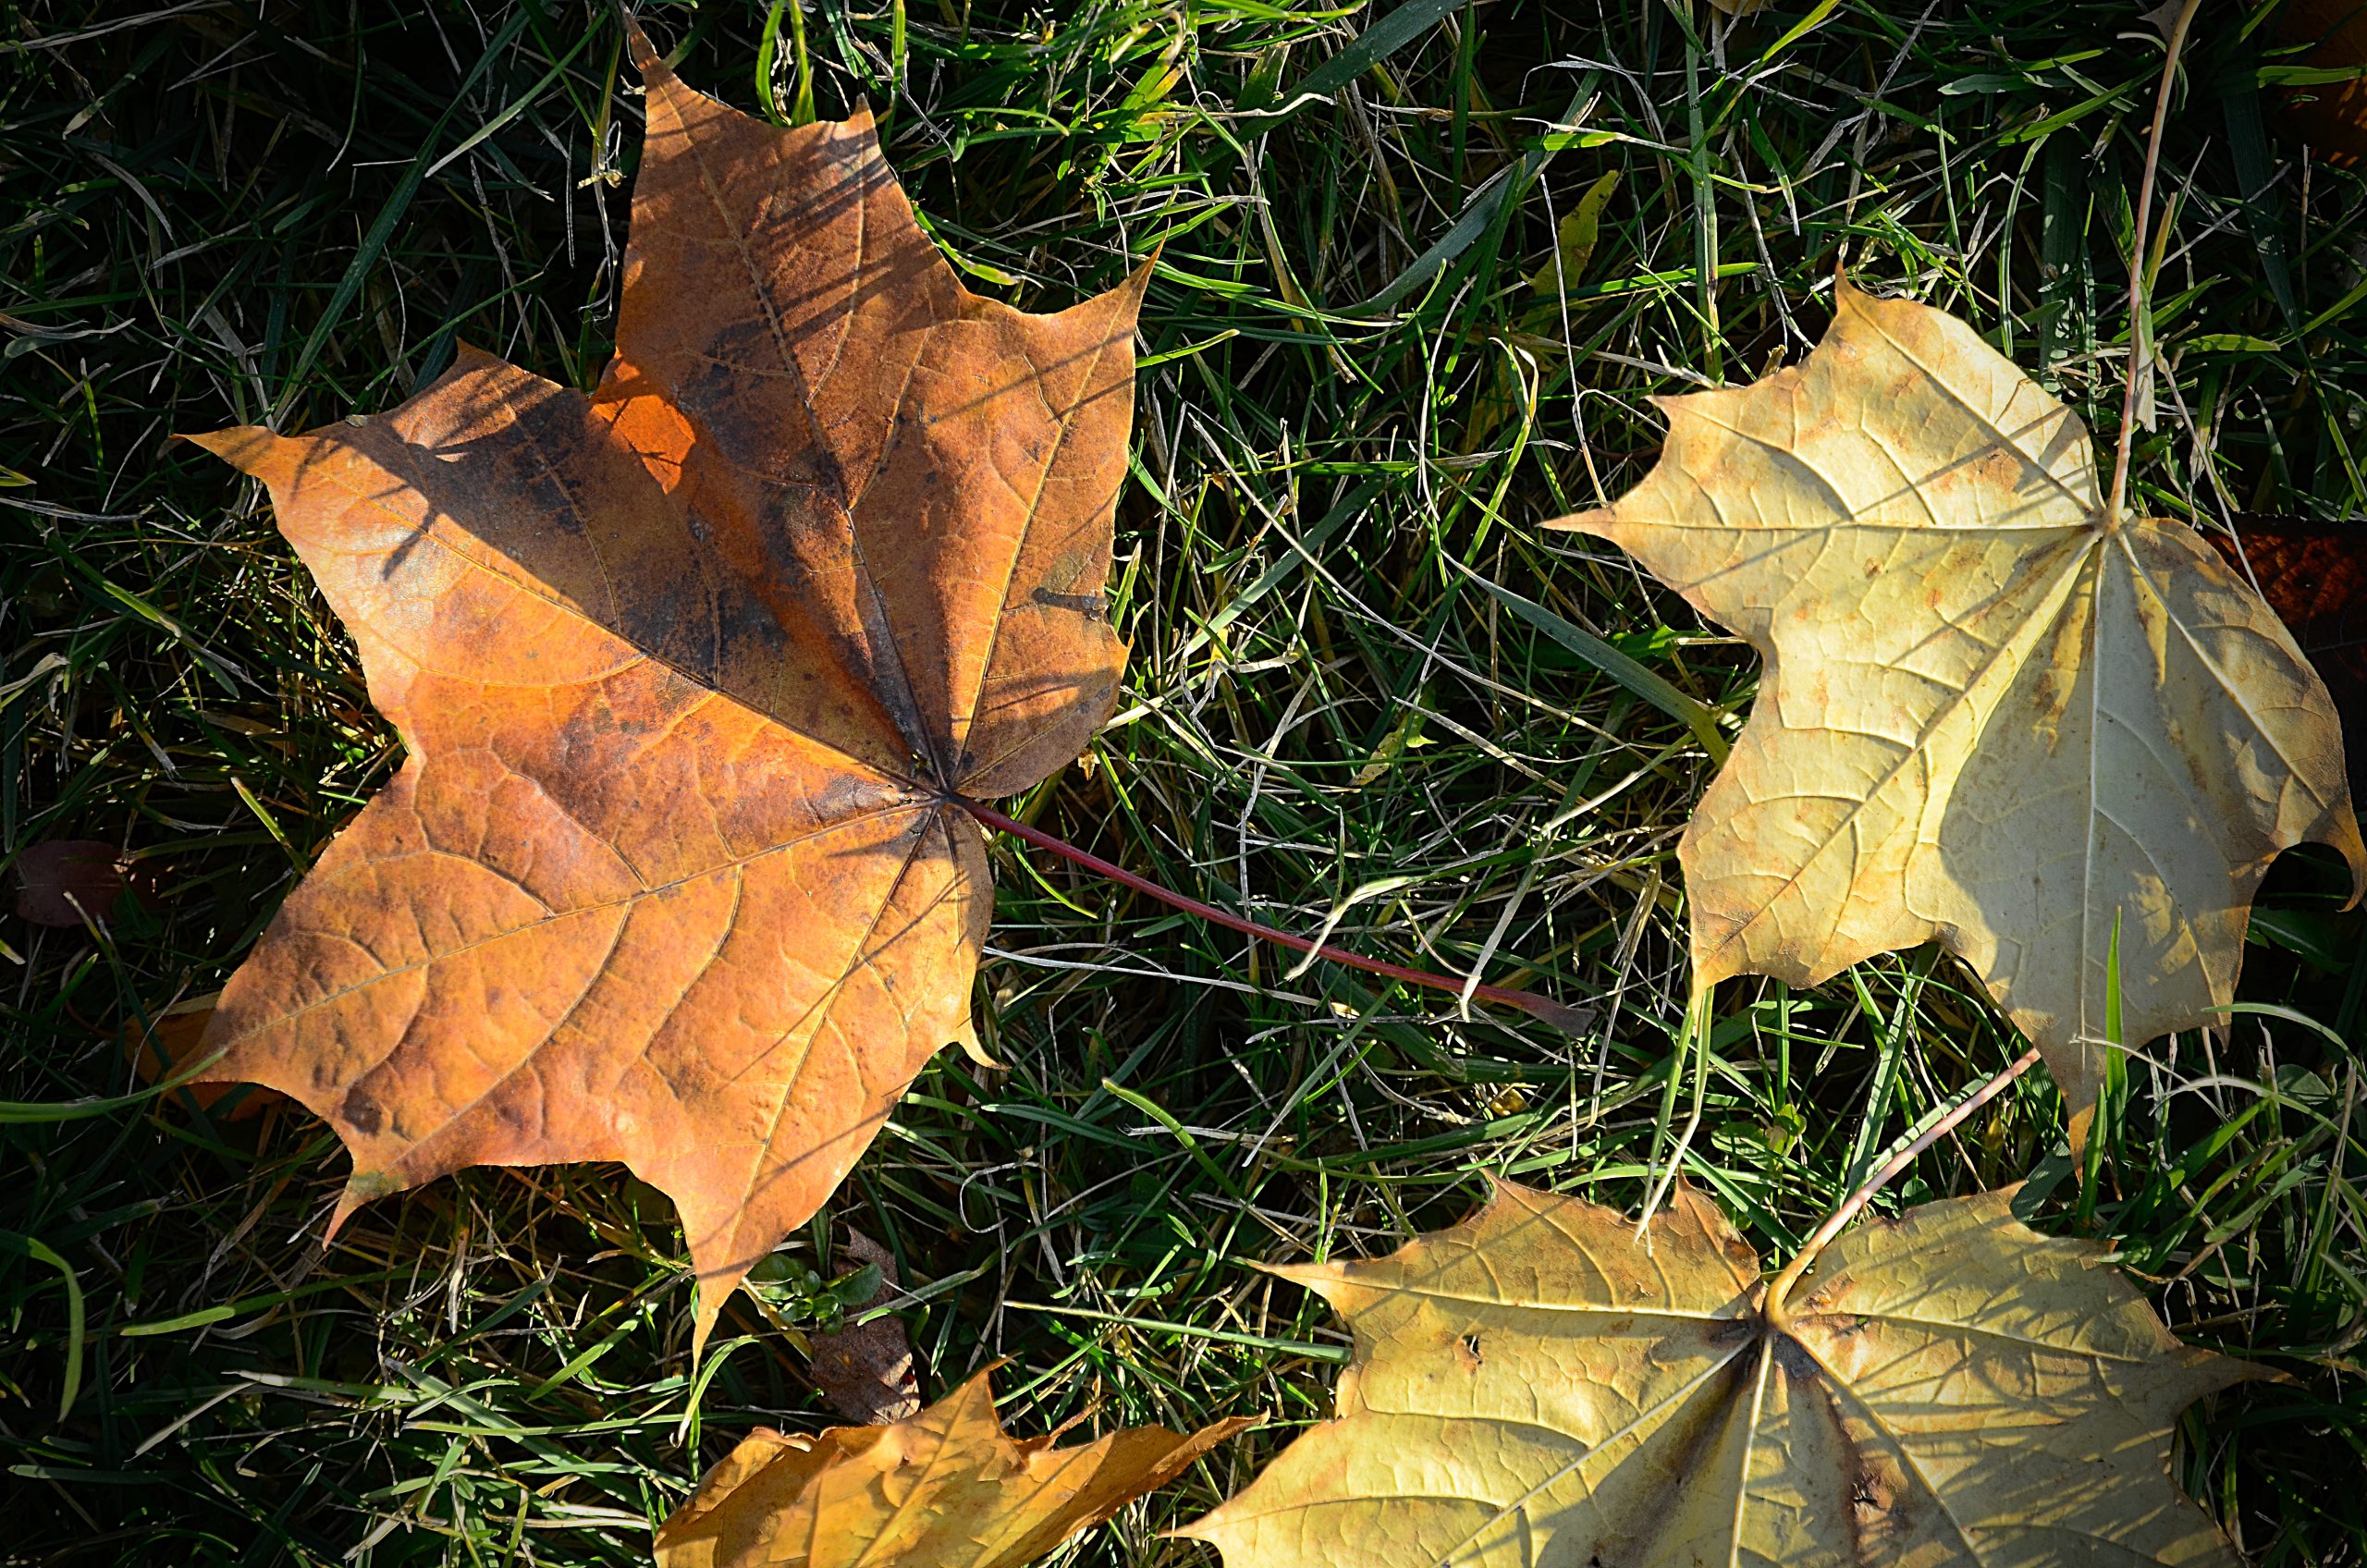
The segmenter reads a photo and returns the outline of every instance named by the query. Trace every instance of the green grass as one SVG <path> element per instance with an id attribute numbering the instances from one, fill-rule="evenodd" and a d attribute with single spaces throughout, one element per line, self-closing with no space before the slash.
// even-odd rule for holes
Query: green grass
<path id="1" fill-rule="evenodd" d="M 1316 968 L 999 845 L 999 913 L 977 1003 L 997 1073 L 944 1053 L 793 1257 L 827 1277 L 850 1223 L 897 1250 L 931 1397 L 990 1357 L 1014 1428 L 1263 1414 L 1269 1423 L 1074 1549 L 1079 1563 L 1206 1563 L 1207 1549 L 1156 1535 L 1235 1488 L 1326 1402 L 1346 1340 L 1321 1305 L 1249 1264 L 1380 1249 L 1466 1211 L 1493 1170 L 1632 1207 L 1698 1104 L 1686 1161 L 1771 1258 L 1809 1231 L 1871 1155 L 2018 1048 L 1961 971 L 1928 950 L 1875 961 L 1816 991 L 1730 984 L 1702 1058 L 1673 1060 L 1685 989 L 1676 836 L 1713 767 L 1701 738 L 1482 590 L 1496 582 L 1602 636 L 1699 704 L 1747 712 L 1756 662 L 1616 557 L 1537 525 L 1632 483 L 1658 448 L 1649 394 L 1748 378 L 1822 329 L 1834 270 L 1960 312 L 2112 435 L 2125 348 L 2128 217 L 2160 59 L 2125 3 L 1844 4 L 1801 38 L 1784 7 L 1735 25 L 1692 6 L 1482 3 L 1358 56 L 1366 11 L 1231 2 L 853 7 L 827 1 L 779 36 L 770 107 L 877 105 L 898 168 L 975 288 L 1048 309 L 1109 285 L 1155 247 L 1134 479 L 1121 508 L 1122 622 L 1135 648 L 1127 700 L 1091 757 L 1012 809 L 1179 889 L 1302 930 L 1372 884 L 1338 928 L 1364 950 L 1595 1002 L 1601 1032 L 1581 1040 Z M 0 1557 L 8 1562 L 632 1562 L 701 1468 L 753 1424 L 823 1425 L 793 1329 L 828 1305 L 780 1285 L 765 1317 L 743 1297 L 693 1373 L 683 1243 L 664 1199 L 613 1168 L 477 1170 L 365 1209 L 325 1252 L 317 1239 L 346 1165 L 326 1130 L 287 1109 L 234 1122 L 147 1103 L 74 1117 L 54 1107 L 132 1088 L 117 1031 L 221 985 L 302 868 L 399 759 L 341 637 L 244 482 L 167 434 L 265 419 L 288 430 L 396 403 L 469 340 L 577 384 L 604 362 L 638 129 L 604 4 L 55 4 L 0 8 L 0 857 L 59 836 L 125 844 L 157 885 L 100 937 L 0 923 L 0 1095 L 37 1109 L 0 1112 Z M 2325 856 L 2280 864 L 2249 956 L 2245 1000 L 2297 1010 L 2161 1044 L 2106 1101 L 2098 1178 L 2082 1193 L 2043 1072 L 1925 1156 L 1882 1206 L 2018 1180 L 2039 1224 L 2111 1237 L 2178 1331 L 2283 1371 L 2189 1413 L 2180 1474 L 2263 1564 L 2367 1561 L 2367 1247 L 2361 1247 L 2361 921 Z M 2226 6 L 2205 17 L 2162 157 L 2172 215 L 2155 319 L 2172 369 L 2135 472 L 2146 508 L 2210 523 L 2235 508 L 2336 517 L 2358 511 L 2367 350 L 2361 184 L 2277 141 L 2275 24 Z M 693 83 L 756 109 L 764 6 L 649 8 Z M 1561 218 L 1607 172 L 1622 175 L 1566 305 L 1530 288 Z"/>

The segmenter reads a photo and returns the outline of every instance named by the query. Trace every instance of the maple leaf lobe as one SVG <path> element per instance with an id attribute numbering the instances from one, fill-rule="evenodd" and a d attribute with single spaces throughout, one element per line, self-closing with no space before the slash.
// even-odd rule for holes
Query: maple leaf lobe
<path id="1" fill-rule="evenodd" d="M 1616 542 L 1702 613 L 1753 643 L 1766 668 L 1751 717 L 1681 840 L 1699 984 L 1749 972 L 1814 985 L 1863 958 L 1935 939 L 1968 962 L 2021 1031 L 2041 1046 L 2076 1115 L 2092 1101 L 2108 1045 L 2106 992 L 2116 944 L 2125 1047 L 2215 1021 L 2231 997 L 2251 896 L 2276 852 L 2306 840 L 2331 843 L 2367 876 L 2332 701 L 2276 617 L 2182 522 L 2105 519 L 2085 425 L 1959 321 L 1932 308 L 1868 296 L 1842 281 L 1834 326 L 1807 361 L 1746 386 L 1661 399 L 1670 434 L 1655 469 L 1613 506 L 1554 522 Z"/>
<path id="2" fill-rule="evenodd" d="M 1102 613 L 1084 613 L 1110 570 L 1109 511 L 1122 476 L 1132 395 L 1131 336 L 1148 267 L 1111 292 L 1051 316 L 1034 316 L 969 293 L 920 227 L 879 150 L 869 115 L 780 131 L 690 91 L 640 42 L 650 119 L 618 331 L 618 360 L 597 398 L 619 402 L 619 422 L 653 432 L 659 462 L 693 442 L 682 482 L 700 492 L 723 549 L 760 581 L 800 584 L 795 603 L 774 603 L 781 619 L 836 647 L 895 724 L 931 782 L 974 794 L 1008 794 L 1080 753 L 1113 699 L 1125 651 Z M 661 389 L 661 409 L 644 409 L 643 387 Z M 1024 659 L 998 655 L 1016 641 Z"/>
<path id="3" fill-rule="evenodd" d="M 405 763 L 325 850 L 226 989 L 204 1044 L 228 1049 L 213 1076 L 269 1084 L 332 1122 L 355 1159 L 340 1210 L 470 1165 L 620 1159 L 678 1203 L 700 1280 L 699 1340 L 744 1271 L 825 1200 L 928 1057 L 950 1039 L 975 1049 L 968 995 L 991 903 L 982 832 L 947 796 L 1024 789 L 1079 753 L 1112 706 L 1125 651 L 1105 619 L 1036 596 L 1099 586 L 1131 417 L 1133 324 L 1145 277 L 1049 318 L 970 297 L 919 228 L 865 118 L 778 131 L 685 89 L 638 38 L 650 110 L 614 361 L 588 397 L 472 349 L 397 410 L 291 437 L 241 428 L 195 439 L 268 485 L 280 527 L 357 645 L 373 702 L 401 735 Z"/>
<path id="4" fill-rule="evenodd" d="M 2239 537 L 2215 533 L 2209 539 L 2241 574 L 2254 582 L 2321 674 L 2336 703 L 2347 736 L 2367 733 L 2367 555 L 2361 554 L 2367 536 L 2357 522 L 2318 522 L 2298 518 L 2238 514 L 2234 521 Z M 2349 755 L 2354 802 L 2361 796 L 2361 765 L 2367 758 L 2354 746 Z"/>

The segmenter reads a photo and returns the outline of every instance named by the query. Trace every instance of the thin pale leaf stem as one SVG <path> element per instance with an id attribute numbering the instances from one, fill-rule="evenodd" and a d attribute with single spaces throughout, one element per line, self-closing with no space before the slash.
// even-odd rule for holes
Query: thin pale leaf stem
<path id="1" fill-rule="evenodd" d="M 2149 136 L 2135 214 L 2131 253 L 2129 354 L 2115 459 L 2104 518 L 2107 524 L 2118 522 L 2126 499 L 2137 416 L 2138 387 L 2150 368 L 2152 349 L 2147 317 L 2149 230 L 2159 165 L 2159 153 L 2169 111 L 2177 65 L 2190 26 L 2201 0 L 2185 0 L 2172 28 Z"/>
<path id="2" fill-rule="evenodd" d="M 1649 1224 L 1681 1173 L 1687 1152 L 1702 1121 L 1706 1090 L 1711 1027 L 1711 1009 L 1713 987 L 1697 983 L 1688 1002 L 1672 1068 L 1666 1110 L 1673 1113 L 1676 1085 L 1689 1054 L 1694 1064 L 1692 1101 L 1688 1118 L 1675 1140 L 1666 1166 L 1656 1179 L 1639 1217 L 1636 1232 L 1639 1240 L 1647 1236 Z M 1665 1132 L 1665 1111 L 1661 1132 Z"/>
<path id="3" fill-rule="evenodd" d="M 1521 989 L 1487 985 L 1470 986 L 1466 978 L 1423 971 L 1371 958 L 1251 921 L 1166 888 L 978 802 L 956 794 L 946 797 L 982 824 L 1052 853 L 1109 880 L 1209 922 L 1276 944 L 1404 983 L 1462 994 L 1467 989 L 1474 998 L 1519 1010 L 1570 1034 L 1581 1034 L 1591 1021 L 1591 1013 Z"/>
<path id="4" fill-rule="evenodd" d="M 1781 1330 L 1787 1321 L 1787 1295 L 1821 1253 L 1877 1193 L 1932 1145 L 1999 1095 L 2041 1060 L 2039 1048 L 2033 1045 L 1902 1148 L 1842 1201 L 1771 1284 L 1768 1292 L 1766 1314 L 1770 1325 Z"/>

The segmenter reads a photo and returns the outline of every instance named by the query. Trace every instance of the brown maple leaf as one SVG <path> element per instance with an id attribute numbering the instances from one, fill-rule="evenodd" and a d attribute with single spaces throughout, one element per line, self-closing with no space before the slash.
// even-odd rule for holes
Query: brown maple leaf
<path id="1" fill-rule="evenodd" d="M 1059 315 L 1033 316 L 968 293 L 926 236 L 884 161 L 868 116 L 778 130 L 687 89 L 634 31 L 648 107 L 614 361 L 589 398 L 476 351 L 394 412 L 287 438 L 249 427 L 196 438 L 269 486 L 280 526 L 356 643 L 374 703 L 401 733 L 407 762 L 324 852 L 225 990 L 205 1044 L 229 1052 L 212 1074 L 278 1087 L 332 1123 L 355 1160 L 337 1212 L 470 1165 L 620 1159 L 676 1201 L 699 1280 L 697 1341 L 748 1268 L 825 1201 L 928 1057 L 949 1040 L 975 1047 L 968 997 L 992 901 L 981 831 L 953 800 L 1024 790 L 1079 753 L 1111 708 L 1125 654 L 1102 596 L 1132 410 L 1132 329 L 1147 273 Z"/>

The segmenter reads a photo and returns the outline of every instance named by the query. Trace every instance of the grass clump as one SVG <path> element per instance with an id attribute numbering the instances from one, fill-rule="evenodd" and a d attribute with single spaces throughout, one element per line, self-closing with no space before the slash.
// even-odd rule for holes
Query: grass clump
<path id="1" fill-rule="evenodd" d="M 131 1090 L 122 1031 L 218 988 L 303 867 L 399 759 L 342 638 L 247 490 L 166 434 L 264 420 L 288 430 L 393 405 L 472 341 L 578 386 L 598 375 L 612 323 L 638 106 L 605 5 L 54 4 L 0 17 L 0 857 L 68 836 L 121 845 L 152 888 L 93 933 L 1 926 L 0 1440 L 11 1562 L 632 1562 L 705 1461 L 752 1424 L 823 1425 L 799 1337 L 840 1319 L 848 1224 L 889 1246 L 931 1397 L 992 1356 L 1011 1424 L 1273 1419 L 1076 1549 L 1079 1562 L 1187 1563 L 1206 1550 L 1154 1533 L 1211 1503 L 1327 1404 L 1345 1339 L 1320 1307 L 1248 1264 L 1383 1248 L 1466 1210 L 1490 1170 L 1634 1206 L 1699 1108 L 1685 1164 L 1771 1256 L 1794 1244 L 1905 1128 L 2018 1049 L 1975 987 L 1929 950 L 1873 961 L 1817 991 L 1729 985 L 1701 1055 L 1674 1057 L 1685 997 L 1676 838 L 1714 763 L 1703 733 L 1612 680 L 1481 585 L 1504 586 L 1634 658 L 1731 726 L 1752 698 L 1756 662 L 1610 553 L 1536 527 L 1632 483 L 1658 447 L 1646 395 L 1748 378 L 1815 340 L 1835 271 L 1959 312 L 2112 436 L 2127 347 L 2126 237 L 2160 56 L 2122 5 L 1990 0 L 1721 19 L 1705 7 L 1421 4 L 1384 27 L 1366 8 L 1134 0 L 1038 10 L 989 4 L 651 6 L 693 84 L 779 119 L 874 104 L 896 166 L 972 288 L 1046 309 L 1108 287 L 1154 247 L 1134 480 L 1121 507 L 1119 617 L 1136 651 L 1119 721 L 1015 813 L 1192 895 L 1381 954 L 1592 1001 L 1599 1026 L 1580 1040 L 1266 950 L 1007 846 L 980 1016 L 1000 1073 L 941 1055 L 854 1177 L 692 1368 L 682 1243 L 665 1200 L 613 1169 L 480 1170 L 363 1210 L 327 1249 L 317 1240 L 344 1165 L 325 1130 L 283 1105 L 245 1121 L 145 1102 L 83 1114 L 71 1102 Z M 2359 1048 L 2366 921 L 2342 911 L 2339 867 L 2297 851 L 2272 881 L 2230 1028 L 2163 1043 L 2106 1097 L 2092 1179 L 2068 1169 L 2055 1097 L 2038 1073 L 1920 1161 L 1886 1206 L 2021 1179 L 2036 1222 L 2109 1236 L 2178 1332 L 2285 1371 L 2189 1413 L 2182 1477 L 2263 1564 L 2367 1558 Z M 2213 527 L 2240 510 L 2344 517 L 2361 506 L 2361 185 L 2275 141 L 2276 61 L 2255 11 L 2197 40 L 2165 150 L 2161 420 L 2137 440 L 2141 506 Z M 1589 191 L 1602 191 L 1588 255 L 1556 242 Z"/>

